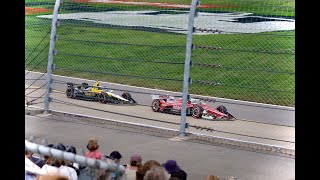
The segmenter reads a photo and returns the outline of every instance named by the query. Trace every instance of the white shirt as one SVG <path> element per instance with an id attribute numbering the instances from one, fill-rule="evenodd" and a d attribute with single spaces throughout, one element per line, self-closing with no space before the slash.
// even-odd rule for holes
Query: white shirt
<path id="1" fill-rule="evenodd" d="M 125 170 L 126 174 L 127 180 L 136 180 L 136 171 L 138 170 L 127 169 Z"/>
<path id="2" fill-rule="evenodd" d="M 25 157 L 25 171 L 29 173 L 31 173 L 37 175 L 43 175 L 40 167 L 31 161 L 29 158 Z"/>
<path id="3" fill-rule="evenodd" d="M 45 173 L 49 175 L 53 175 L 57 174 L 62 176 L 66 176 L 69 180 L 78 180 L 77 174 L 75 170 L 72 168 L 67 166 L 63 166 L 63 165 L 58 168 L 54 166 L 52 166 L 45 164 L 47 165 L 45 165 L 40 169 L 44 172 L 42 173 Z"/>

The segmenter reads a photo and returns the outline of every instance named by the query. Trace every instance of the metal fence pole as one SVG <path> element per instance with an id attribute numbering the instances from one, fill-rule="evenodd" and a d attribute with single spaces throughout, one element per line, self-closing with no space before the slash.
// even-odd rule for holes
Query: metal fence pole
<path id="1" fill-rule="evenodd" d="M 182 101 L 181 120 L 180 125 L 180 137 L 184 137 L 186 134 L 185 130 L 186 128 L 186 111 L 187 107 L 188 91 L 188 87 L 191 80 L 190 75 L 191 56 L 192 46 L 192 37 L 194 29 L 194 19 L 196 12 L 196 7 L 198 4 L 198 0 L 192 0 L 192 1 L 189 14 L 188 27 L 187 37 L 186 52 L 185 62 L 184 73 L 183 92 Z"/>
<path id="2" fill-rule="evenodd" d="M 53 14 L 52 24 L 51 31 L 50 44 L 48 58 L 47 72 L 46 85 L 45 99 L 44 112 L 47 113 L 49 112 L 50 95 L 51 91 L 52 76 L 53 62 L 55 51 L 54 53 L 56 37 L 56 31 L 58 16 L 58 12 L 60 7 L 61 1 L 62 0 L 56 0 L 54 9 Z"/>

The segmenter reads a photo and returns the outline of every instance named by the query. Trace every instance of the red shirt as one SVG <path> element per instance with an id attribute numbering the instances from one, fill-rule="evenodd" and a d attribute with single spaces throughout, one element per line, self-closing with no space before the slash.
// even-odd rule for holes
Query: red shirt
<path id="1" fill-rule="evenodd" d="M 86 157 L 90 158 L 99 159 L 99 160 L 102 159 L 102 156 L 100 152 L 96 151 L 87 151 L 86 153 Z"/>

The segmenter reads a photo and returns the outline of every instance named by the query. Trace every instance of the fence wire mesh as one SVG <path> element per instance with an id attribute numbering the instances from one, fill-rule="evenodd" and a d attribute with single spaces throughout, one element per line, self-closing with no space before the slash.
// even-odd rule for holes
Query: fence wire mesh
<path id="1" fill-rule="evenodd" d="M 178 92 L 182 91 L 182 87 L 188 12 L 188 1 L 178 3 L 179 2 L 133 2 L 91 1 L 64 1 L 61 6 L 59 18 L 60 24 L 57 34 L 59 39 L 56 43 L 56 49 L 58 53 L 55 57 L 55 74 L 98 80 L 142 87 L 155 88 Z M 220 1 L 210 2 L 204 1 L 197 7 L 198 15 L 195 19 L 194 48 L 192 55 L 193 66 L 190 71 L 193 82 L 190 86 L 190 94 L 196 94 L 288 106 L 294 106 L 294 81 L 295 77 L 294 62 L 295 53 L 294 46 L 294 1 L 286 1 Z M 54 1 L 38 1 L 32 2 L 26 1 L 26 70 L 39 70 L 45 65 L 47 56 L 48 36 L 50 29 L 50 15 L 41 15 L 52 11 Z"/>
<path id="2" fill-rule="evenodd" d="M 177 98 L 182 97 L 183 78 L 189 10 L 191 2 L 186 0 L 172 1 L 168 0 L 120 1 L 94 0 L 64 0 L 60 7 L 55 48 L 52 89 L 50 109 L 131 122 L 170 128 L 179 130 L 180 116 L 153 112 L 150 108 L 152 101 L 151 95 L 171 95 Z M 197 7 L 197 15 L 194 20 L 195 25 L 193 39 L 192 61 L 190 75 L 192 82 L 189 86 L 189 92 L 192 97 L 207 98 L 215 97 L 293 107 L 295 106 L 295 49 L 294 45 L 295 29 L 295 2 L 291 0 L 269 0 L 265 1 L 251 0 L 225 0 L 215 1 L 203 0 Z M 53 6 L 55 0 L 26 0 L 26 77 L 26 104 L 43 107 L 46 69 L 47 64 Z M 279 142 L 283 146 L 294 148 L 294 126 L 285 126 L 270 123 L 252 122 L 241 119 L 235 122 L 199 120 L 188 116 L 189 131 L 265 143 Z M 97 79 L 105 89 L 119 96 L 128 91 L 139 104 L 122 106 L 111 103 L 104 104 L 90 101 L 99 101 L 99 97 L 90 98 L 87 102 L 66 97 L 67 82 L 71 82 L 78 86 L 85 82 L 91 88 Z M 217 107 L 216 103 L 208 102 L 210 106 Z M 41 73 L 29 73 L 34 70 Z"/>

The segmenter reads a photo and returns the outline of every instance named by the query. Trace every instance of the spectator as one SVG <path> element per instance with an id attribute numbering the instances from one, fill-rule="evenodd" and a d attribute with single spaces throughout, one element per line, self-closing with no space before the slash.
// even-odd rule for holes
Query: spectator
<path id="1" fill-rule="evenodd" d="M 138 169 L 138 168 L 142 166 L 142 159 L 140 154 L 135 153 L 131 155 L 130 160 L 130 164 L 127 164 L 126 169 L 126 174 L 127 180 L 135 180 L 136 178 L 136 172 Z"/>
<path id="2" fill-rule="evenodd" d="M 77 180 L 78 178 L 76 171 L 74 169 L 67 166 L 64 166 L 65 162 L 63 160 L 52 158 L 54 157 L 48 157 L 48 158 L 45 165 L 41 168 L 42 172 L 43 173 L 49 175 L 59 175 L 67 177 L 70 180 Z M 60 143 L 55 145 L 51 148 L 59 149 L 57 150 L 65 151 L 66 149 L 64 145 Z"/>
<path id="3" fill-rule="evenodd" d="M 218 180 L 220 179 L 216 176 L 212 174 L 208 174 L 210 175 L 207 175 L 205 180 Z"/>
<path id="4" fill-rule="evenodd" d="M 169 180 L 170 175 L 167 172 L 163 167 L 159 166 L 154 166 L 152 167 L 151 168 L 151 169 L 147 171 L 143 179 L 144 180 Z"/>
<path id="5" fill-rule="evenodd" d="M 114 151 L 112 152 L 111 152 L 109 156 L 105 156 L 108 158 L 112 159 L 116 164 L 120 165 L 120 163 L 122 156 L 118 151 Z"/>
<path id="6" fill-rule="evenodd" d="M 44 161 L 46 162 L 49 157 L 49 156 L 44 155 Z M 54 145 L 52 144 L 48 144 L 46 147 L 52 148 Z"/>
<path id="7" fill-rule="evenodd" d="M 89 140 L 87 145 L 87 149 L 90 150 L 86 152 L 86 157 L 90 158 L 94 158 L 100 160 L 101 160 L 102 156 L 100 152 L 98 151 L 99 145 L 97 140 L 93 138 L 92 138 L 90 139 Z"/>
<path id="8" fill-rule="evenodd" d="M 45 166 L 45 161 L 39 158 L 35 157 L 34 157 L 32 152 L 25 151 L 25 156 L 28 158 L 34 163 L 41 168 L 44 164 Z"/>
<path id="9" fill-rule="evenodd" d="M 26 156 L 25 157 L 25 180 L 35 180 L 35 179 L 37 175 L 41 175 L 45 174 L 41 171 L 41 168 L 33 162 Z"/>
<path id="10" fill-rule="evenodd" d="M 150 160 L 146 161 L 141 167 L 140 166 L 136 172 L 136 180 L 143 180 L 144 177 L 147 171 L 151 169 L 151 167 L 156 166 L 161 166 L 159 162 L 155 160 Z"/>
<path id="11" fill-rule="evenodd" d="M 105 156 L 108 158 L 114 161 L 114 163 L 116 163 L 118 167 L 120 164 L 120 163 L 122 156 L 118 151 L 114 151 L 112 152 L 111 152 L 109 156 Z M 113 175 L 113 179 L 116 180 L 118 177 L 118 172 L 115 172 Z"/>
<path id="12" fill-rule="evenodd" d="M 187 179 L 187 175 L 186 172 L 181 169 L 175 160 L 169 160 L 164 164 L 163 165 L 163 166 L 167 171 L 170 175 L 171 173 L 171 177 L 176 177 L 180 179 L 181 180 L 185 180 Z"/>
<path id="13" fill-rule="evenodd" d="M 79 164 L 74 162 L 69 161 L 65 161 L 65 165 L 72 168 L 77 172 L 77 176 L 79 176 L 80 173 L 79 168 Z M 66 152 L 68 152 L 72 153 L 76 155 L 76 148 L 72 146 L 67 146 L 66 148 Z"/>

